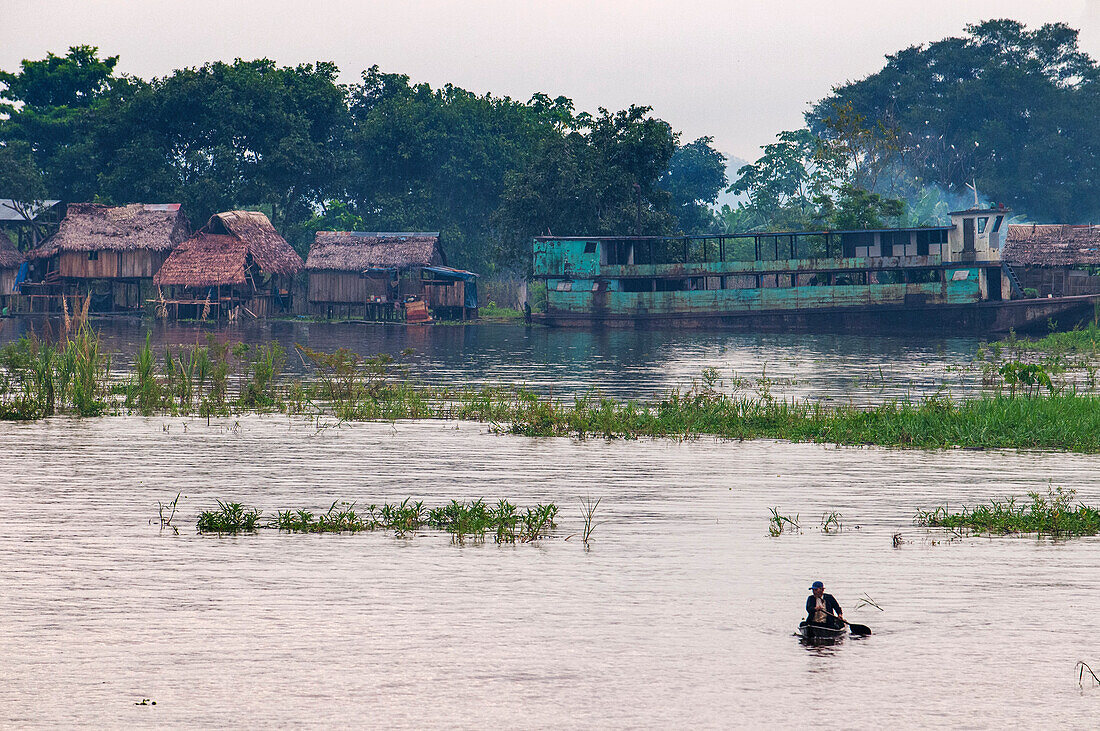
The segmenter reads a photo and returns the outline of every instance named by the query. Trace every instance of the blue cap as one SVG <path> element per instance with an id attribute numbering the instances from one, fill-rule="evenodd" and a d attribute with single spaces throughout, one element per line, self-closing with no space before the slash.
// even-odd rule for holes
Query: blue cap
<path id="1" fill-rule="evenodd" d="M 810 590 L 819 589 L 819 588 L 823 590 L 824 586 L 823 582 L 819 581 L 814 581 L 811 587 L 810 586 Z"/>

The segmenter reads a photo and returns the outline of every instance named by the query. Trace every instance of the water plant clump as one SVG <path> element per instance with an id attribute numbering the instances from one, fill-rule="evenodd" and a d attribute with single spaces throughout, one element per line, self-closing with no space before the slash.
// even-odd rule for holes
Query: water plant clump
<path id="1" fill-rule="evenodd" d="M 218 500 L 218 509 L 214 510 L 203 511 L 198 515 L 197 525 L 198 533 L 219 533 L 232 535 L 255 532 L 260 525 L 261 511 L 253 508 L 247 508 L 240 503 L 234 502 L 225 502 Z"/>
<path id="2" fill-rule="evenodd" d="M 1033 534 L 1053 536 L 1092 535 L 1100 534 L 1100 509 L 1075 502 L 1076 494 L 1073 489 L 1051 488 L 1044 494 L 1037 492 L 1029 493 L 1030 503 L 1017 502 L 1016 498 L 1009 498 L 952 512 L 946 504 L 929 511 L 920 511 L 916 517 L 916 524 L 924 526 L 993 534 Z"/>
<path id="3" fill-rule="evenodd" d="M 547 537 L 556 526 L 557 506 L 551 503 L 521 508 L 503 499 L 492 505 L 480 500 L 465 502 L 452 500 L 449 504 L 429 509 L 421 502 L 407 498 L 399 503 L 373 504 L 359 511 L 353 503 L 334 501 L 326 512 L 315 513 L 306 509 L 278 510 L 268 522 L 262 522 L 260 510 L 246 508 L 240 504 L 218 501 L 218 509 L 200 512 L 197 525 L 199 533 L 220 533 L 235 534 L 267 529 L 296 533 L 338 533 L 386 530 L 402 537 L 421 529 L 431 528 L 449 532 L 456 542 L 474 541 L 483 542 L 490 535 L 496 543 L 527 543 Z"/>

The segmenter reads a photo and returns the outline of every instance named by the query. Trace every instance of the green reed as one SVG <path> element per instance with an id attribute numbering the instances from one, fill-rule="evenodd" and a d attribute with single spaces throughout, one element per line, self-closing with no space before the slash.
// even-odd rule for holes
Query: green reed
<path id="1" fill-rule="evenodd" d="M 1047 493 L 1029 492 L 1030 502 L 1017 502 L 1016 498 L 1008 498 L 1002 501 L 992 500 L 988 503 L 952 512 L 946 504 L 931 510 L 919 511 L 914 521 L 921 526 L 966 530 L 976 533 L 1008 534 L 1013 533 L 1032 533 L 1051 536 L 1094 535 L 1100 533 L 1100 510 L 1075 502 L 1075 490 L 1059 488 L 1049 489 Z"/>

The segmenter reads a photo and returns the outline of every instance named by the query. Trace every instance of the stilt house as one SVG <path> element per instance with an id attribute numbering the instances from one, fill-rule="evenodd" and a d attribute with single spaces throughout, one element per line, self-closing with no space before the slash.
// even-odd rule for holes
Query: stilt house
<path id="1" fill-rule="evenodd" d="M 153 280 L 158 288 L 159 314 L 204 319 L 210 316 L 235 318 L 242 314 L 257 318 L 292 312 L 292 297 L 294 278 L 303 267 L 302 259 L 274 228 L 264 213 L 252 211 L 230 211 L 213 215 L 201 230 L 178 246 L 166 260 Z"/>
<path id="2" fill-rule="evenodd" d="M 309 303 L 311 313 L 328 317 L 361 316 L 372 319 L 403 319 L 407 308 L 410 313 L 423 307 L 406 308 L 412 302 L 422 302 L 435 317 L 451 319 L 477 318 L 477 274 L 448 267 L 438 232 L 351 232 L 323 231 L 317 233 L 306 262 L 309 279 Z"/>
<path id="3" fill-rule="evenodd" d="M 57 232 L 28 254 L 29 268 L 28 279 L 22 289 L 31 311 L 52 311 L 60 309 L 60 296 L 91 297 L 90 310 L 97 312 L 132 311 L 142 309 L 151 291 L 152 279 L 172 249 L 190 234 L 190 225 L 177 204 L 136 204 L 114 207 L 90 203 L 70 204 Z"/>
<path id="4" fill-rule="evenodd" d="M 1017 296 L 1059 297 L 1063 296 L 1100 293 L 1100 230 L 1100 226 L 1051 224 L 1047 225 L 1010 225 L 1001 260 L 1014 275 L 1022 291 Z"/>
<path id="5" fill-rule="evenodd" d="M 19 271 L 24 262 L 24 256 L 18 250 L 4 231 L 0 230 L 0 311 L 11 306 Z"/>

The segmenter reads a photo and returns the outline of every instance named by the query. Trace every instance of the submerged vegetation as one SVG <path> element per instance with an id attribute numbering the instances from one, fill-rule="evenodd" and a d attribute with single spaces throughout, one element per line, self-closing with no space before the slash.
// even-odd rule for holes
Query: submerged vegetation
<path id="1" fill-rule="evenodd" d="M 1095 535 L 1100 532 L 1100 510 L 1075 502 L 1075 491 L 1055 487 L 1045 494 L 1029 492 L 1031 503 L 1018 503 L 1014 497 L 1001 501 L 993 500 L 987 504 L 952 512 L 946 504 L 933 510 L 919 512 L 916 518 L 918 525 L 993 534 L 1031 533 L 1050 536 Z"/>
<path id="2" fill-rule="evenodd" d="M 543 504 L 522 508 L 504 499 L 492 504 L 479 500 L 468 502 L 452 501 L 446 505 L 426 509 L 422 502 L 408 498 L 400 503 L 373 504 L 357 511 L 354 503 L 334 502 L 326 512 L 317 514 L 305 509 L 279 510 L 269 521 L 261 522 L 262 512 L 254 508 L 247 508 L 239 503 L 218 501 L 218 509 L 200 512 L 196 526 L 200 533 L 236 534 L 254 532 L 259 529 L 272 529 L 294 533 L 339 533 L 387 530 L 401 537 L 418 530 L 433 529 L 445 531 L 459 544 L 467 541 L 482 542 L 489 536 L 497 544 L 534 542 L 547 536 L 556 526 L 557 507 L 553 504 Z"/>

